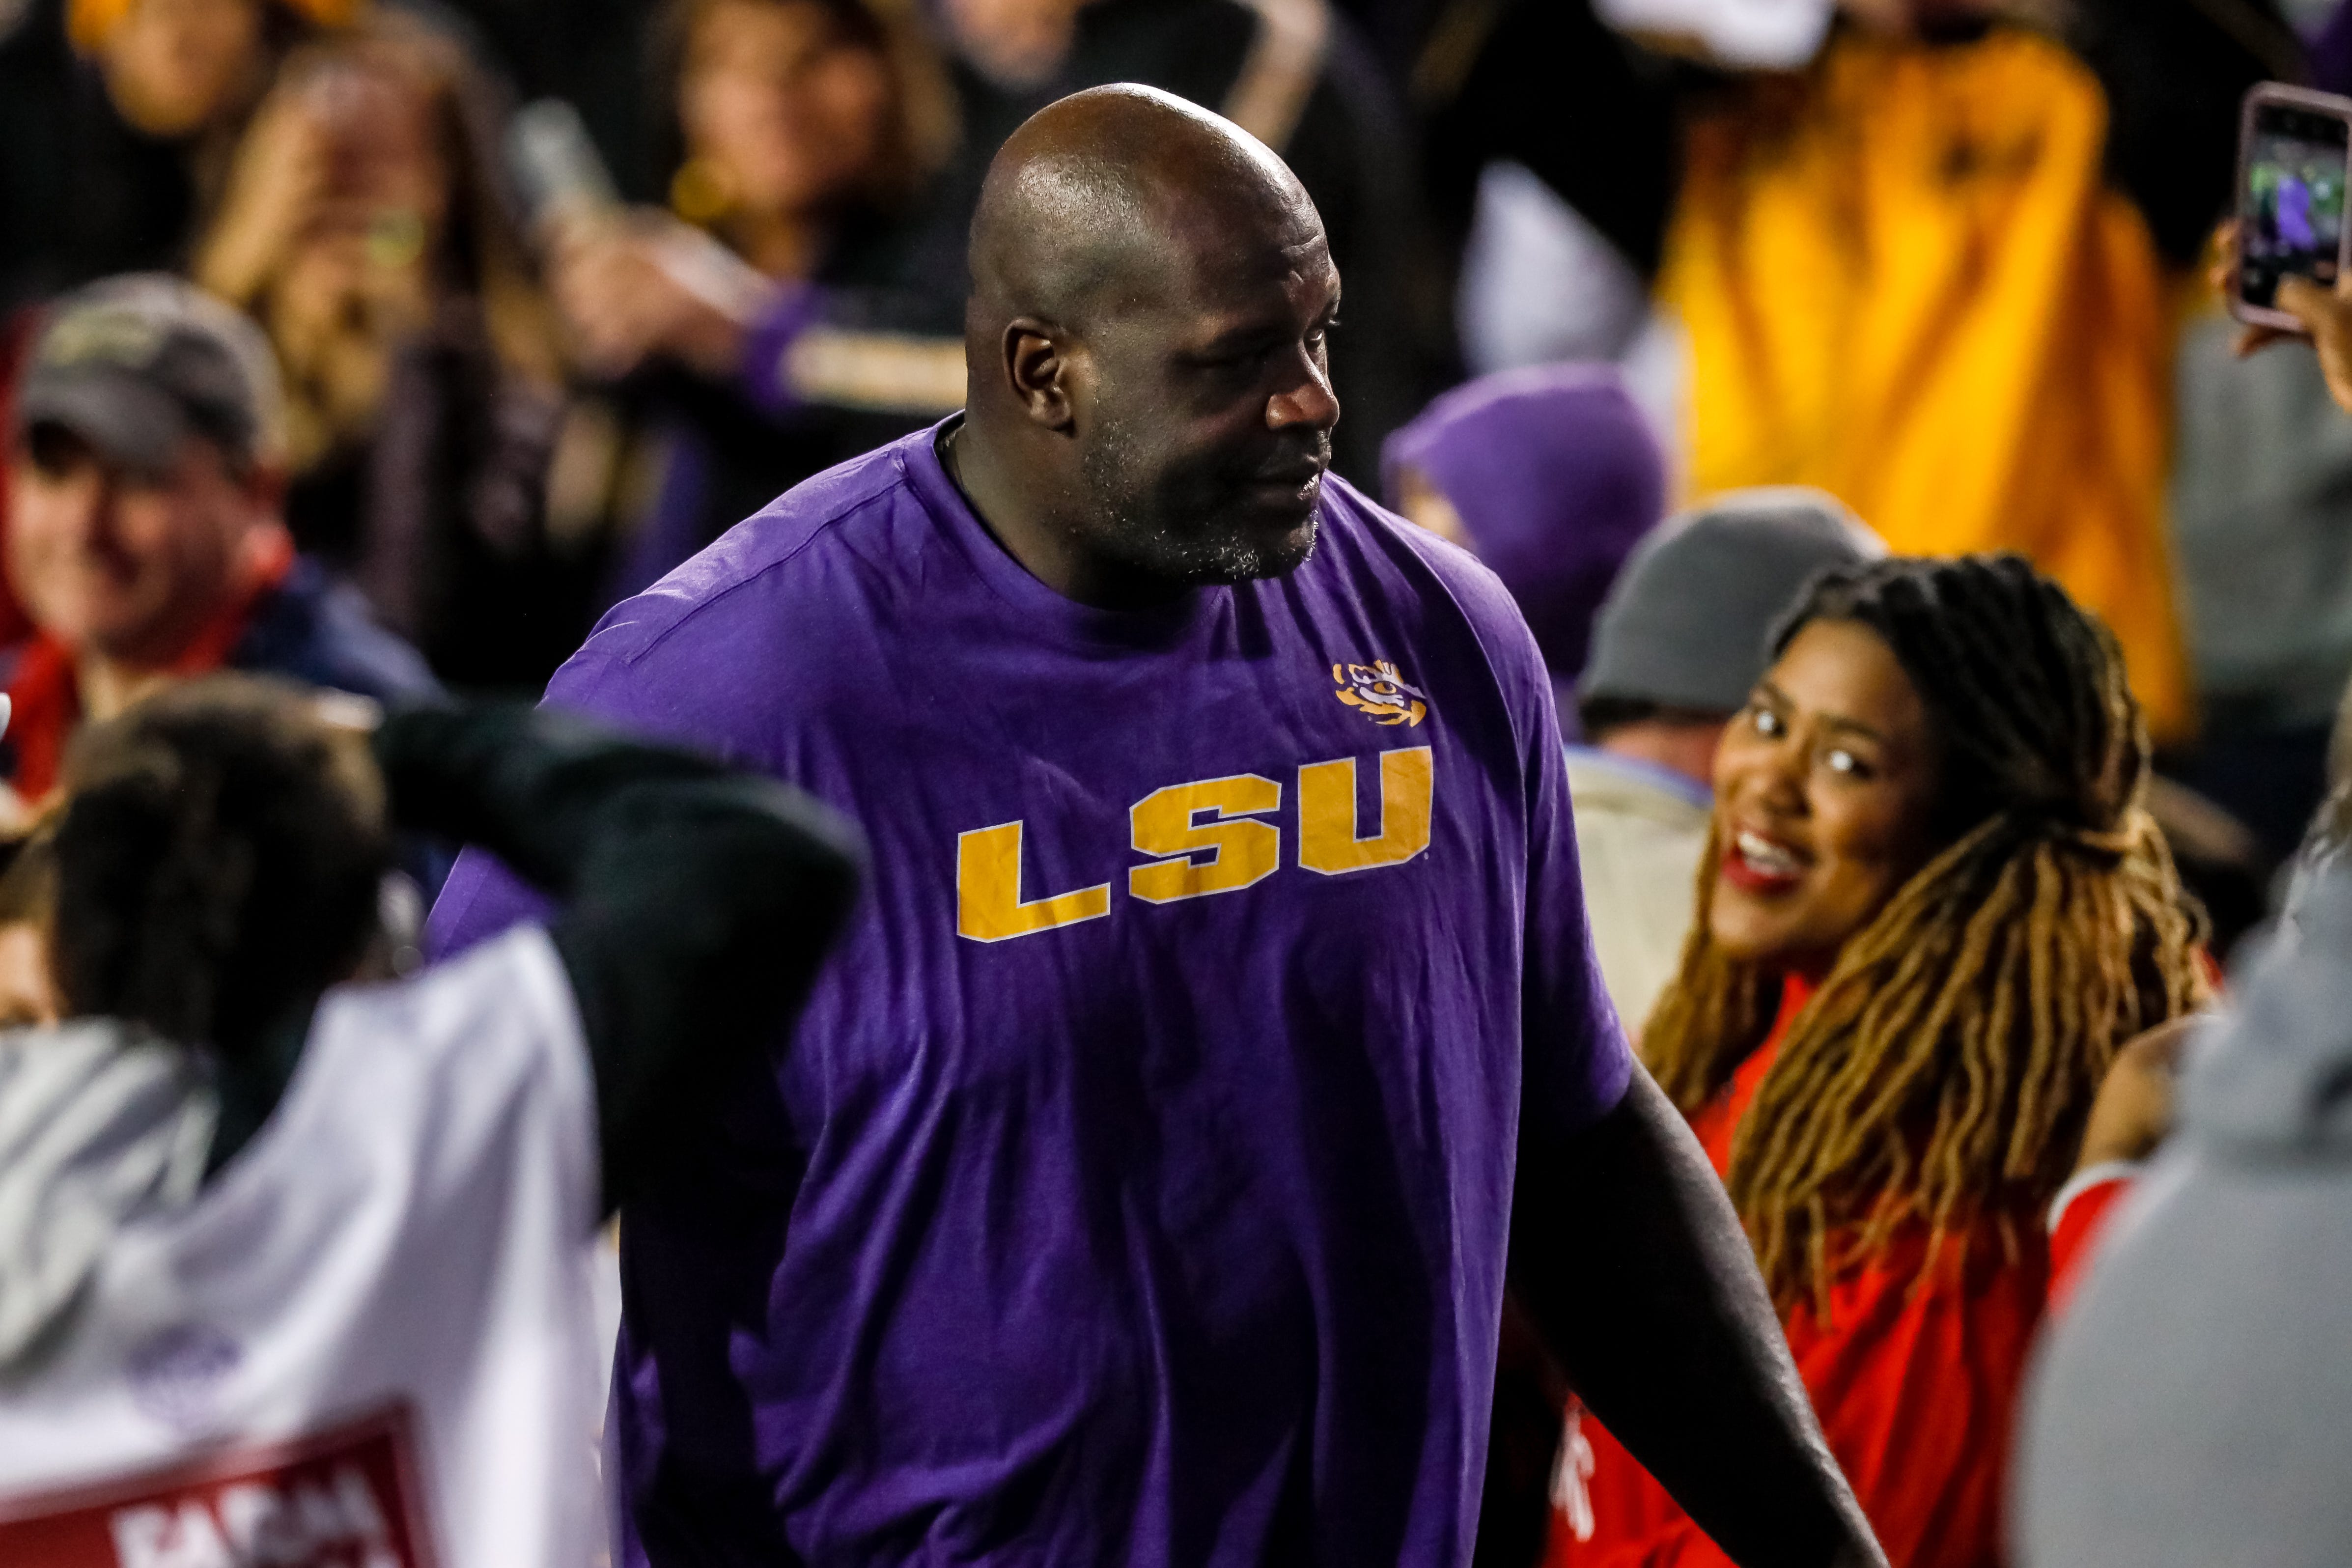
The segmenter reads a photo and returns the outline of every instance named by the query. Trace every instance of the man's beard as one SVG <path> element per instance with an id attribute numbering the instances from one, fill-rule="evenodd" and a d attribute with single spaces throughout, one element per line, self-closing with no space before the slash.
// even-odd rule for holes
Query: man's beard
<path id="1" fill-rule="evenodd" d="M 1122 425 L 1105 424 L 1080 458 L 1096 545 L 1151 576 L 1192 584 L 1228 584 L 1286 575 L 1310 558 L 1319 531 L 1320 499 L 1300 524 L 1282 530 L 1246 527 L 1247 491 L 1226 467 L 1205 461 L 1158 472 L 1148 486 L 1137 483 L 1136 445 Z M 1328 437 L 1319 437 L 1319 455 L 1328 464 Z"/>

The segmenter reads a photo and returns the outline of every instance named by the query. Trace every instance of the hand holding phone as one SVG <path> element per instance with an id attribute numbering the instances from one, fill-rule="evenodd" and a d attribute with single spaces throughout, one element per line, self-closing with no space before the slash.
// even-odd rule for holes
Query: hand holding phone
<path id="1" fill-rule="evenodd" d="M 2236 260 L 2228 294 L 2231 314 L 2249 324 L 2290 332 L 2305 332 L 2307 325 L 2278 298 L 2284 280 L 2300 277 L 2330 290 L 2352 264 L 2352 229 L 2346 223 L 2347 186 L 2352 180 L 2352 99 L 2265 82 L 2250 90 L 2243 104 L 2234 224 Z"/>
<path id="2" fill-rule="evenodd" d="M 2234 346 L 2236 356 L 2242 359 L 2284 341 L 2304 343 L 2315 351 L 2331 397 L 2348 415 L 2352 415 L 2352 275 L 2340 274 L 2335 285 L 2326 287 L 2302 275 L 2288 275 L 2278 280 L 2274 301 L 2294 324 L 2285 328 L 2253 323 L 2244 327 Z M 2218 255 L 2210 276 L 2212 285 L 2231 301 L 2233 313 L 2237 313 L 2240 229 L 2234 221 L 2224 226 L 2215 239 Z"/>
<path id="3" fill-rule="evenodd" d="M 2235 215 L 2219 232 L 2210 279 L 2235 317 L 2247 324 L 2235 347 L 2242 359 L 2285 339 L 2305 340 L 2313 346 L 2331 396 L 2347 414 L 2352 414 L 2352 231 L 2346 220 L 2346 185 L 2352 181 L 2352 100 L 2263 83 L 2248 94 L 2243 115 Z"/>

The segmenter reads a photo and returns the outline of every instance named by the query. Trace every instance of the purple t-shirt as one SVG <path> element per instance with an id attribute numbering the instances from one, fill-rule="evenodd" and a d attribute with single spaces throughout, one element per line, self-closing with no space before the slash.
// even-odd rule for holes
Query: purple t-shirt
<path id="1" fill-rule="evenodd" d="M 1632 1060 L 1590 956 L 1560 741 L 1545 664 L 1504 590 L 1471 559 L 1328 479 L 1314 556 L 1287 579 L 1207 589 L 1156 612 L 1103 612 L 1056 595 L 1003 552 L 947 478 L 927 430 L 804 483 L 605 620 L 550 685 L 549 700 L 710 749 L 804 786 L 862 824 L 873 851 L 869 891 L 792 1037 L 727 1106 L 692 1177 L 624 1215 L 625 1313 L 614 1398 L 625 1561 L 645 1563 L 1466 1563 L 1480 1494 L 1518 1121 L 1574 1131 L 1618 1102 Z M 445 951 L 508 927 L 535 907 L 494 865 L 469 854 L 434 914 Z"/>

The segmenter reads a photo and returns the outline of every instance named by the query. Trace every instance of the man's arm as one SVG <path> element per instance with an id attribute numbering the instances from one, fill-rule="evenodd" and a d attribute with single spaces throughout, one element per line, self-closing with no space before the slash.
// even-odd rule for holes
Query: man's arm
<path id="1" fill-rule="evenodd" d="M 706 1133 L 710 1095 L 730 1069 L 775 1043 L 796 1012 L 855 896 L 862 851 L 847 823 L 801 792 L 669 747 L 644 744 L 554 710 L 481 704 L 396 712 L 377 730 L 374 745 L 400 821 L 486 848 L 560 901 L 549 931 L 572 984 L 594 1072 L 606 1210 L 639 1192 Z"/>
<path id="2" fill-rule="evenodd" d="M 1512 1283 L 1582 1400 L 1741 1568 L 1863 1568 L 1886 1562 L 1822 1437 L 1742 1227 L 1705 1153 L 1669 1099 L 1638 1068 L 1619 1105 L 1592 1126 L 1565 1137 L 1539 1132 L 1539 1117 L 1523 1127 L 1510 1241 Z"/>

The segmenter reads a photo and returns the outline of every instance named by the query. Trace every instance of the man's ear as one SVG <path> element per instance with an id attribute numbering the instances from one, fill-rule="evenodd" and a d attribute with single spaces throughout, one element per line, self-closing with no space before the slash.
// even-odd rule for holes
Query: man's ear
<path id="1" fill-rule="evenodd" d="M 1019 317 L 1005 327 L 1002 341 L 1003 365 L 1011 390 L 1029 419 L 1051 430 L 1066 430 L 1073 422 L 1072 400 L 1067 382 L 1071 368 L 1066 335 L 1060 328 L 1035 317 Z"/>

